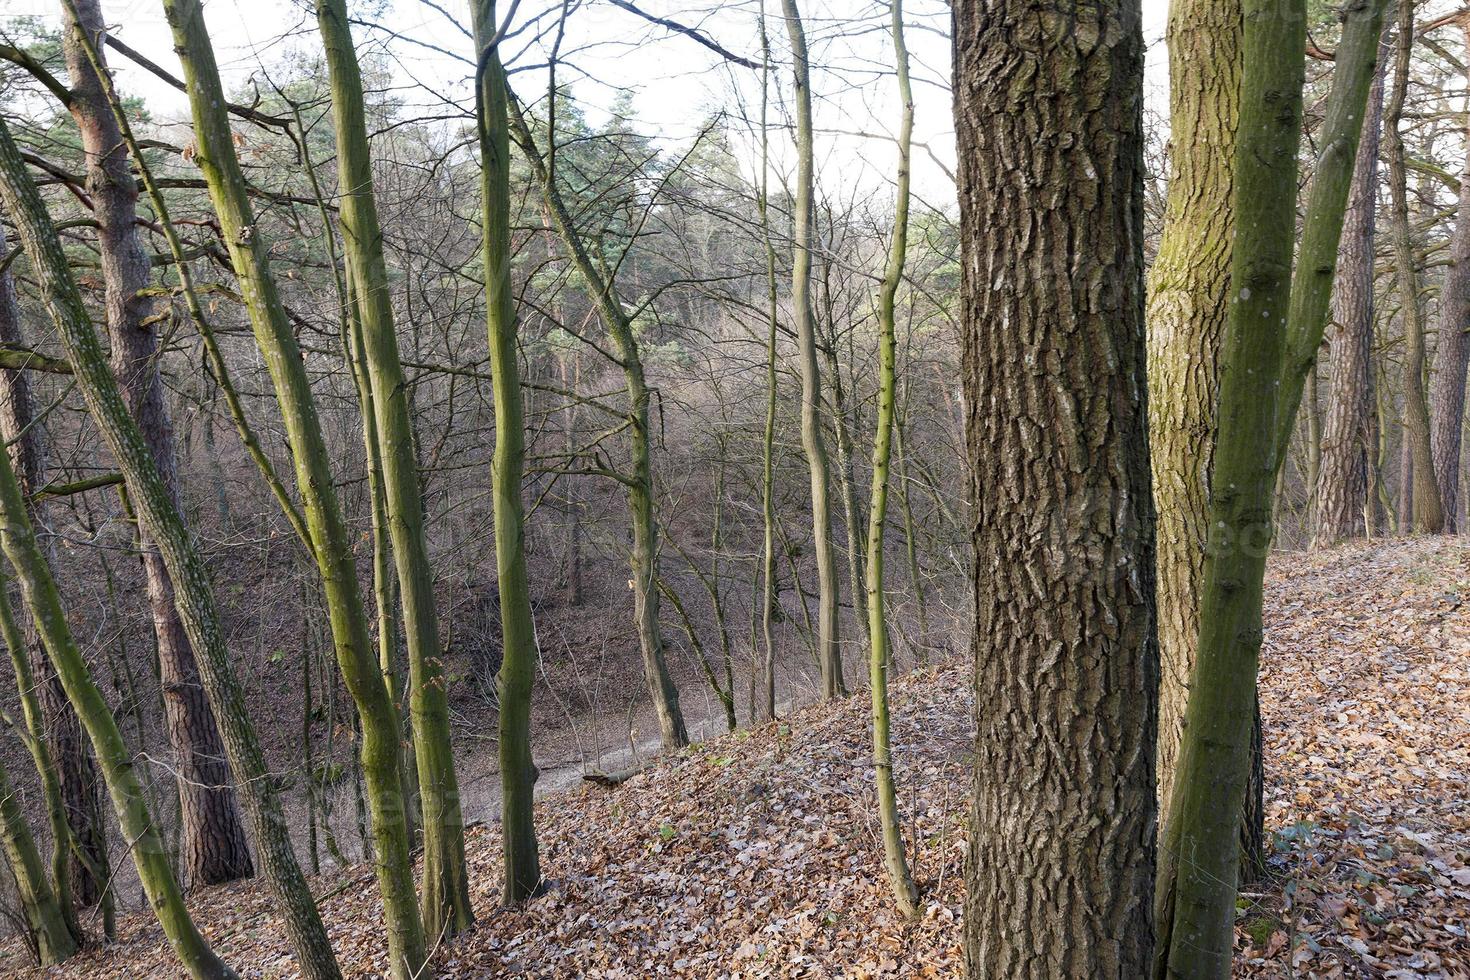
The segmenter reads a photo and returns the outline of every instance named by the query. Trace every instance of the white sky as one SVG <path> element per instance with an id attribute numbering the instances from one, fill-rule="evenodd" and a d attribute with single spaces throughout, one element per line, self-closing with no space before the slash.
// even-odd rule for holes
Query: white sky
<path id="1" fill-rule="evenodd" d="M 619 88 L 633 88 L 639 128 L 674 145 L 687 145 L 711 110 L 735 105 L 741 92 L 755 114 L 759 95 L 759 73 L 727 64 L 694 41 L 649 24 L 603 0 L 586 0 L 568 19 L 558 80 L 568 83 L 593 119 L 601 118 Z M 814 70 L 819 178 L 829 195 L 885 194 L 893 167 L 893 144 L 853 133 L 890 133 L 898 112 L 884 0 L 802 0 Z M 380 49 L 392 59 L 400 98 L 424 113 L 441 114 L 445 98 L 464 101 L 469 95 L 468 66 L 452 55 L 470 57 L 472 45 L 451 16 L 468 26 L 467 0 L 433 0 L 444 12 L 418 0 L 379 0 L 384 6 L 348 2 L 352 12 L 395 33 L 358 28 L 359 47 Z M 236 88 L 289 53 L 317 54 L 313 9 L 306 0 L 208 0 L 206 17 L 227 88 Z M 953 138 L 949 99 L 948 7 L 945 0 L 905 0 L 916 100 L 915 140 L 952 168 Z M 636 0 L 641 10 L 698 27 L 733 52 L 759 62 L 758 0 Z M 160 0 L 102 0 L 103 13 L 114 34 L 158 63 L 178 73 Z M 123 93 L 143 96 L 156 118 L 187 118 L 186 97 L 114 53 L 108 54 Z M 1168 0 L 1144 0 L 1144 35 L 1148 50 L 1147 99 L 1161 111 L 1167 104 L 1164 31 Z M 953 200 L 953 186 L 923 148 L 915 148 L 915 193 L 941 207 Z M 58 0 L 5 0 L 0 29 L 17 17 L 34 16 L 51 25 L 59 23 Z M 529 100 L 545 90 L 546 73 L 528 69 L 511 79 L 521 97 Z M 774 59 L 784 61 L 787 49 L 782 20 L 768 18 Z M 525 0 L 516 14 L 518 24 L 547 9 L 544 0 Z M 546 61 L 545 42 L 525 54 L 522 64 Z M 772 105 L 771 122 L 783 120 L 785 107 Z M 774 165 L 786 164 L 773 137 Z M 769 12 L 779 8 L 779 0 L 765 0 Z"/>

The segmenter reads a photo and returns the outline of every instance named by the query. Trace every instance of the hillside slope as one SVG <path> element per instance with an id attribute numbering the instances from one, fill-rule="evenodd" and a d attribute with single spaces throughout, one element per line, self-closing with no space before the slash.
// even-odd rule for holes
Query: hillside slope
<path id="1" fill-rule="evenodd" d="M 948 977 L 960 974 L 960 905 L 971 710 L 966 663 L 955 661 L 906 676 L 893 685 L 902 805 L 926 912 L 920 922 L 906 926 L 892 914 L 883 877 L 867 760 L 867 705 L 861 694 L 837 706 L 810 706 L 766 727 L 708 741 L 608 791 L 590 788 L 550 798 L 539 806 L 544 868 L 553 880 L 547 894 L 519 911 L 497 910 L 498 841 L 492 827 L 475 829 L 470 844 L 479 926 L 436 951 L 438 975 L 449 977 Z M 1243 897 L 1236 974 L 1251 977 L 1470 977 L 1470 785 L 1470 560 L 1463 545 L 1438 539 L 1357 546 L 1315 556 L 1283 555 L 1271 563 L 1263 680 L 1270 876 Z M 190 904 L 221 954 L 248 976 L 291 977 L 292 960 L 260 889 L 247 883 L 203 892 Z M 381 971 L 384 953 L 371 869 L 362 866 L 315 882 L 344 967 L 361 975 Z M 150 918 L 124 920 L 118 945 L 89 951 L 47 975 L 86 978 L 172 976 L 178 972 Z M 0 972 L 21 973 L 22 952 L 12 944 L 0 959 Z"/>

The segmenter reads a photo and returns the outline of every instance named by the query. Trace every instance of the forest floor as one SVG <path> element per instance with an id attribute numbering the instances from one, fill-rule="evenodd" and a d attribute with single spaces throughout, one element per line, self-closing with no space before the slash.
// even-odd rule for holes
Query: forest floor
<path id="1" fill-rule="evenodd" d="M 907 925 L 894 914 L 883 876 L 868 761 L 868 708 L 864 697 L 798 709 L 774 724 L 704 741 L 608 791 L 589 787 L 548 797 L 537 813 L 548 894 L 515 911 L 498 909 L 499 836 L 485 825 L 472 829 L 469 852 L 478 926 L 435 950 L 436 972 L 442 977 L 950 977 L 960 975 L 962 869 L 972 702 L 963 658 L 903 676 L 892 690 L 906 832 L 925 903 L 921 921 Z M 1450 539 L 1422 539 L 1354 546 L 1316 555 L 1279 555 L 1270 566 L 1262 695 L 1267 773 L 1268 875 L 1241 897 L 1235 974 L 1244 977 L 1470 978 L 1470 550 Z M 190 899 L 197 921 L 222 955 L 248 977 L 292 977 L 294 964 L 262 888 L 246 882 L 200 892 Z M 322 910 L 345 969 L 358 976 L 382 972 L 385 951 L 371 867 L 357 865 L 316 880 Z M 152 919 L 135 915 L 121 920 L 117 944 L 92 948 L 48 975 L 71 977 L 167 977 L 179 973 Z M 13 943 L 0 951 L 0 973 L 16 974 L 24 955 Z"/>

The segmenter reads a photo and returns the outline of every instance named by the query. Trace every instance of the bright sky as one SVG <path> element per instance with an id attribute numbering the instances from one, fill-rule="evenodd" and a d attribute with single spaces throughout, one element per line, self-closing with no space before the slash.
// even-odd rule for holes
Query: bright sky
<path id="1" fill-rule="evenodd" d="M 573 8 L 562 44 L 558 81 L 568 83 L 593 119 L 604 117 L 619 88 L 633 89 L 637 120 L 644 131 L 674 145 L 687 145 L 711 110 L 746 102 L 753 116 L 759 104 L 759 73 L 728 64 L 696 42 L 647 23 L 605 0 L 589 0 Z M 829 195 L 885 194 L 893 168 L 893 145 L 880 137 L 896 128 L 897 106 L 887 5 L 883 0 L 801 0 L 814 70 L 819 177 Z M 352 13 L 385 29 L 358 28 L 359 48 L 377 47 L 391 58 L 400 97 L 422 114 L 444 114 L 447 100 L 467 99 L 471 45 L 459 22 L 469 23 L 465 0 L 378 0 L 374 3 L 349 3 Z M 949 100 L 949 13 L 946 0 L 905 0 L 916 107 L 915 189 L 936 206 L 953 201 L 953 188 L 943 169 L 953 163 L 953 134 Z M 227 88 L 236 88 L 288 54 L 319 53 L 312 5 L 302 0 L 208 0 L 206 17 Z M 758 0 L 636 0 L 641 10 L 696 27 L 735 53 L 759 62 Z M 178 68 L 159 0 L 102 0 L 104 15 L 116 36 L 177 74 Z M 157 118 L 187 117 L 185 96 L 110 52 L 122 92 L 143 96 Z M 1144 0 L 1144 35 L 1148 50 L 1147 99 L 1161 111 L 1167 104 L 1164 31 L 1168 0 Z M 49 25 L 59 23 L 58 0 L 5 0 L 0 29 L 17 17 L 36 16 Z M 509 45 L 521 66 L 546 63 L 551 37 L 527 47 L 524 36 Z M 545 91 L 546 72 L 528 67 L 511 80 L 523 100 Z M 768 17 L 774 59 L 784 62 L 787 47 L 782 20 Z M 517 9 L 517 25 L 546 12 L 545 0 L 527 0 Z M 774 140 L 775 166 L 784 167 L 790 158 Z M 772 123 L 788 117 L 785 104 L 771 107 Z M 768 11 L 778 10 L 780 0 L 765 0 Z"/>

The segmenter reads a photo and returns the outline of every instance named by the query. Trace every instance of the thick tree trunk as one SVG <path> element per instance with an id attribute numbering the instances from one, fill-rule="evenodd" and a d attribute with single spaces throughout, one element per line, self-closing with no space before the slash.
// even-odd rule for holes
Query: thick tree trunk
<path id="1" fill-rule="evenodd" d="M 1331 385 L 1322 443 L 1322 462 L 1317 485 L 1313 547 L 1321 548 L 1358 535 L 1364 527 L 1364 509 L 1368 500 L 1369 470 L 1376 453 L 1376 440 L 1370 440 L 1371 354 L 1374 331 L 1374 244 L 1380 125 L 1382 115 L 1386 47 L 1380 47 L 1378 65 L 1368 99 L 1341 240 L 1333 297 L 1333 337 L 1331 347 Z"/>
<path id="2" fill-rule="evenodd" d="M 1219 375 L 1219 347 L 1227 316 L 1231 245 L 1234 236 L 1233 159 L 1238 112 L 1241 26 L 1239 2 L 1176 0 L 1169 9 L 1171 165 L 1163 236 L 1150 274 L 1148 308 L 1148 365 L 1150 445 L 1154 497 L 1157 510 L 1158 630 L 1162 673 L 1159 706 L 1158 786 L 1160 802 L 1166 803 L 1171 791 L 1198 639 L 1198 595 L 1203 572 L 1211 467 L 1215 438 L 1215 405 Z"/>
<path id="3" fill-rule="evenodd" d="M 1430 423 L 1424 385 L 1426 359 L 1423 314 L 1418 297 L 1418 276 L 1410 228 L 1407 198 L 1405 153 L 1400 127 L 1409 80 L 1409 66 L 1413 35 L 1413 3 L 1403 2 L 1398 18 L 1398 34 L 1395 44 L 1394 85 L 1384 119 L 1384 142 L 1391 201 L 1391 238 L 1397 272 L 1404 337 L 1403 416 L 1404 434 L 1410 465 L 1406 467 L 1407 479 L 1402 490 L 1406 502 L 1401 507 L 1400 526 L 1419 532 L 1437 533 L 1444 525 L 1444 515 L 1432 457 Z"/>
<path id="4" fill-rule="evenodd" d="M 495 406 L 496 440 L 492 466 L 498 582 L 503 639 L 503 657 L 498 679 L 499 707 L 499 746 L 502 792 L 501 828 L 504 858 L 503 904 L 516 904 L 535 894 L 543 886 L 533 816 L 534 786 L 538 776 L 531 747 L 531 697 L 538 652 L 525 557 L 522 488 L 524 468 L 523 408 L 519 374 L 518 325 L 511 282 L 511 170 L 507 83 L 497 47 L 499 25 L 496 0 L 477 0 L 471 7 L 477 58 L 477 123 L 481 157 L 482 224 L 488 337 Z"/>
<path id="5" fill-rule="evenodd" d="M 72 87 L 70 109 L 85 151 L 87 184 L 99 230 L 98 245 L 106 291 L 106 308 L 112 369 L 126 404 L 140 430 L 175 508 L 182 514 L 173 429 L 160 374 L 159 337 L 151 317 L 153 302 L 144 292 L 151 282 L 151 267 L 137 233 L 137 182 L 129 166 L 127 149 L 100 78 L 78 36 L 84 30 L 91 37 L 99 59 L 106 57 L 98 43 L 105 25 L 98 0 L 71 0 L 64 50 Z M 140 532 L 141 557 L 156 640 L 166 732 L 174 754 L 181 818 L 181 877 L 187 885 L 219 884 L 254 874 L 238 804 L 215 719 L 199 677 L 194 655 L 175 605 L 173 585 L 156 547 Z"/>
<path id="6" fill-rule="evenodd" d="M 954 6 L 955 90 L 963 262 L 961 300 L 976 583 L 975 692 L 978 725 L 967 868 L 965 947 L 969 976 L 977 978 L 1137 978 L 1146 972 L 1152 947 L 1151 894 L 1154 852 L 1158 661 L 1154 623 L 1154 536 L 1146 428 L 1142 200 L 1142 16 L 1137 0 L 1069 8 L 1064 16 L 1041 0 L 962 0 Z"/>
<path id="7" fill-rule="evenodd" d="M 794 250 L 792 296 L 802 383 L 802 442 L 809 466 L 813 523 L 813 547 L 818 576 L 818 662 L 821 675 L 821 692 L 824 699 L 845 696 L 839 637 L 839 586 L 831 526 L 830 501 L 830 464 L 823 434 L 821 414 L 822 388 L 811 296 L 811 280 L 813 240 L 814 154 L 809 62 L 805 34 L 796 0 L 782 0 L 783 17 L 792 50 L 794 79 L 798 166 L 793 225 Z"/>
<path id="8" fill-rule="evenodd" d="M 1430 395 L 1431 455 L 1443 513 L 1443 531 L 1455 533 L 1459 527 L 1461 459 L 1465 406 L 1467 365 L 1470 361 L 1470 150 L 1462 178 L 1456 222 L 1451 244 L 1451 261 L 1446 270 L 1440 296 L 1440 320 Z M 1470 16 L 1459 21 L 1470 50 Z"/>
<path id="9" fill-rule="evenodd" d="M 428 557 L 408 395 L 398 351 L 382 237 L 375 201 L 361 77 L 343 0 L 318 0 L 317 9 L 330 77 L 338 161 L 339 203 L 346 261 L 354 288 L 366 371 L 371 384 L 383 488 L 402 609 L 410 678 L 409 691 L 423 829 L 422 911 L 425 933 L 436 938 L 455 935 L 473 923 L 464 850 L 464 831 L 453 755 L 432 575 Z"/>

